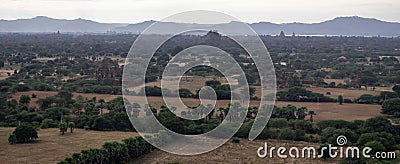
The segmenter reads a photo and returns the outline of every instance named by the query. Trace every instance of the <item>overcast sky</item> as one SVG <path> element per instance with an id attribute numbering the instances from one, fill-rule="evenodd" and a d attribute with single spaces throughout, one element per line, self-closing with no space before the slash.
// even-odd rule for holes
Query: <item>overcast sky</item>
<path id="1" fill-rule="evenodd" d="M 198 9 L 220 11 L 231 15 L 249 23 L 264 21 L 279 23 L 302 22 L 308 23 L 319 22 L 341 16 L 357 16 L 373 18 L 394 22 L 400 22 L 400 0 L 195 0 L 94 0 L 0 0 L 0 19 L 6 19 L 31 18 L 37 16 L 47 16 L 55 18 L 73 19 L 80 18 L 109 23 L 135 23 L 150 20 L 160 20 L 168 16 L 179 12 Z"/>

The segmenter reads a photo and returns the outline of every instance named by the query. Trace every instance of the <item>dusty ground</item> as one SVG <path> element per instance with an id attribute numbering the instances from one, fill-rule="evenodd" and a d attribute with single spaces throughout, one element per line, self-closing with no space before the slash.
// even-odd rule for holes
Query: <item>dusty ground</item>
<path id="1" fill-rule="evenodd" d="M 122 139 L 136 136 L 138 134 L 131 132 L 110 132 L 88 131 L 76 128 L 72 134 L 68 132 L 65 136 L 61 136 L 58 129 L 41 129 L 38 133 L 39 138 L 37 143 L 23 144 L 16 144 L 12 145 L 7 142 L 8 136 L 15 128 L 0 128 L 0 163 L 8 164 L 15 163 L 56 163 L 65 158 L 72 155 L 72 153 L 81 151 L 82 149 L 93 148 L 100 148 L 104 142 L 111 141 L 121 141 Z"/>
<path id="2" fill-rule="evenodd" d="M 257 155 L 257 151 L 259 147 L 264 146 L 264 143 L 267 142 L 269 147 L 275 146 L 280 147 L 282 146 L 288 148 L 294 146 L 300 148 L 300 149 L 305 146 L 314 146 L 319 147 L 319 145 L 303 142 L 286 141 L 266 140 L 262 140 L 250 141 L 246 139 L 241 139 L 239 143 L 234 143 L 228 142 L 222 146 L 210 152 L 204 154 L 191 156 L 183 156 L 170 154 L 160 150 L 157 150 L 149 154 L 139 158 L 130 162 L 131 164 L 152 163 L 181 163 L 185 164 L 202 163 L 337 163 L 340 161 L 337 159 L 324 160 L 301 158 L 297 159 L 289 158 L 285 159 L 281 159 L 277 158 L 277 154 L 275 153 L 272 159 L 270 158 L 259 158 Z"/>
<path id="3" fill-rule="evenodd" d="M 11 76 L 14 72 L 14 70 L 10 70 L 0 69 L 0 80 L 3 80 L 9 77 L 8 74 L 9 72 Z"/>

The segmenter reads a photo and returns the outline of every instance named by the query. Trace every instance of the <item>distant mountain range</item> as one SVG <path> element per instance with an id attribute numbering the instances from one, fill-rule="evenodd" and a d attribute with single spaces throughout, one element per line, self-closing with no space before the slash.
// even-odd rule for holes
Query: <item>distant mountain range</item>
<path id="1" fill-rule="evenodd" d="M 387 22 L 371 18 L 364 18 L 355 16 L 353 17 L 340 17 L 319 23 L 287 23 L 279 24 L 267 22 L 262 22 L 249 24 L 258 34 L 265 35 L 278 35 L 282 31 L 290 35 L 294 33 L 297 35 L 340 35 L 363 36 L 400 36 L 400 23 L 394 22 Z M 57 19 L 41 16 L 30 19 L 4 20 L 0 20 L 0 32 L 5 33 L 15 32 L 18 33 L 52 33 L 56 32 L 67 33 L 107 33 L 111 32 L 122 33 L 139 33 L 156 21 L 147 21 L 135 24 L 109 23 L 101 23 L 89 20 L 81 19 L 68 20 L 64 19 Z M 155 33 L 164 34 L 168 33 L 169 29 L 173 29 L 179 27 L 183 28 L 194 27 L 203 27 L 207 25 L 200 24 L 176 23 L 172 22 L 161 22 L 162 28 Z M 232 30 L 232 26 L 227 26 L 237 22 L 229 22 L 231 23 L 210 25 L 214 29 L 227 31 L 228 34 L 236 34 Z"/>

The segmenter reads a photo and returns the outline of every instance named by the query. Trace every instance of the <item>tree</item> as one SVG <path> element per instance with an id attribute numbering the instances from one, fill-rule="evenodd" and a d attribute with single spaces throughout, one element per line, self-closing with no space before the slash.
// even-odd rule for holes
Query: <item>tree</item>
<path id="1" fill-rule="evenodd" d="M 73 133 L 73 129 L 75 128 L 75 123 L 74 122 L 70 122 L 69 121 L 68 126 L 70 129 L 70 133 Z"/>
<path id="2" fill-rule="evenodd" d="M 297 115 L 297 119 L 304 120 L 305 116 L 306 118 L 307 113 L 305 113 L 309 110 L 305 107 L 299 107 L 301 108 L 297 108 L 296 115 Z"/>
<path id="3" fill-rule="evenodd" d="M 15 134 L 10 134 L 8 140 L 10 144 L 15 144 L 17 139 Z"/>
<path id="4" fill-rule="evenodd" d="M 392 98 L 394 99 L 389 99 L 385 101 L 384 102 L 382 106 L 382 113 L 385 114 L 392 115 L 398 117 L 400 117 L 400 98 Z"/>
<path id="5" fill-rule="evenodd" d="M 24 125 L 20 125 L 14 130 L 13 134 L 15 135 L 16 139 L 16 143 L 28 143 L 33 141 L 38 138 L 37 132 L 33 127 Z"/>
<path id="6" fill-rule="evenodd" d="M 25 95 L 21 95 L 20 98 L 19 102 L 22 104 L 29 104 L 31 99 L 30 96 Z"/>
<path id="7" fill-rule="evenodd" d="M 338 97 L 338 101 L 340 105 L 342 105 L 344 100 L 342 95 L 339 95 Z"/>
<path id="8" fill-rule="evenodd" d="M 386 148 L 385 147 L 381 142 L 377 141 L 372 141 L 368 142 L 363 146 L 372 148 L 372 152 L 369 154 L 376 154 L 378 152 L 382 152 L 386 151 Z"/>
<path id="9" fill-rule="evenodd" d="M 60 132 L 63 136 L 67 130 L 67 123 L 65 122 L 60 122 L 59 126 Z"/>
<path id="10" fill-rule="evenodd" d="M 313 115 L 317 115 L 316 114 L 314 111 L 310 110 L 308 113 L 310 116 L 310 121 L 313 122 Z"/>
<path id="11" fill-rule="evenodd" d="M 400 85 L 396 85 L 391 89 L 398 94 L 400 97 Z"/>
<path id="12" fill-rule="evenodd" d="M 107 107 L 108 110 L 116 112 L 124 112 L 125 110 L 124 101 L 123 97 L 118 97 L 108 102 Z"/>

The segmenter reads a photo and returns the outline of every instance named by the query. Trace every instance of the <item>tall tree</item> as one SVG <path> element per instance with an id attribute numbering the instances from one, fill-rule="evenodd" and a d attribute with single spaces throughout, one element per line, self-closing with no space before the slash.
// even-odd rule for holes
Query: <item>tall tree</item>
<path id="1" fill-rule="evenodd" d="M 341 95 L 338 96 L 338 101 L 340 105 L 342 105 L 344 100 L 343 101 L 343 96 Z"/>
<path id="2" fill-rule="evenodd" d="M 307 113 L 310 115 L 310 121 L 313 122 L 313 115 L 317 115 L 316 114 L 313 110 L 311 110 Z"/>

